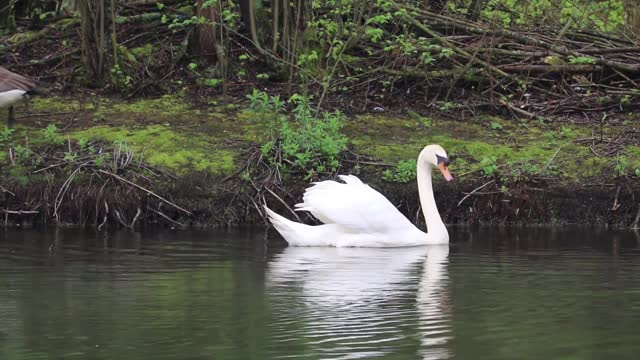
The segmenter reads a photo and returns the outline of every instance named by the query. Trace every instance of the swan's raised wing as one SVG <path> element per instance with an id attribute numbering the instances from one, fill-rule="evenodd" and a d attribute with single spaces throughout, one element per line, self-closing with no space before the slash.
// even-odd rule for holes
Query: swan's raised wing
<path id="1" fill-rule="evenodd" d="M 347 231 L 376 233 L 392 231 L 398 229 L 406 229 L 413 226 L 406 217 L 402 215 L 392 203 L 381 194 L 352 175 L 345 176 L 341 174 L 340 178 L 346 183 L 341 183 L 329 180 L 315 183 L 305 191 L 302 203 L 296 204 L 296 210 L 308 211 L 318 219 L 326 224 L 338 224 L 344 227 Z"/>

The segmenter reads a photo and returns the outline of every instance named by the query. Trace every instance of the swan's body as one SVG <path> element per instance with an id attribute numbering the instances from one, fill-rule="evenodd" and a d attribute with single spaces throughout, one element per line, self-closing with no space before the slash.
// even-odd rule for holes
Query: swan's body
<path id="1" fill-rule="evenodd" d="M 352 175 L 340 175 L 342 183 L 329 180 L 316 183 L 305 191 L 302 203 L 296 205 L 296 210 L 308 211 L 325 224 L 313 226 L 291 221 L 265 207 L 267 213 L 272 224 L 290 245 L 295 246 L 375 247 L 397 247 L 433 244 L 446 244 L 449 240 L 448 232 L 438 212 L 433 194 L 431 172 L 433 167 L 439 167 L 447 181 L 453 180 L 447 168 L 448 162 L 446 153 L 439 145 L 431 145 L 424 148 L 418 157 L 417 168 L 417 177 L 419 194 L 427 225 L 428 233 L 421 231 L 399 212 L 395 206 L 381 194 Z"/>

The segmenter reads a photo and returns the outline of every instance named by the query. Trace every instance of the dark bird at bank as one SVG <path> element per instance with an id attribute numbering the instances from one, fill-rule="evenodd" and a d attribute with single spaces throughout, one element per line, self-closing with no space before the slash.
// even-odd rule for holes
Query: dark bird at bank
<path id="1" fill-rule="evenodd" d="M 8 108 L 8 118 L 7 127 L 12 128 L 15 124 L 15 104 L 28 100 L 30 96 L 38 93 L 36 83 L 28 78 L 12 72 L 0 66 L 0 108 Z"/>

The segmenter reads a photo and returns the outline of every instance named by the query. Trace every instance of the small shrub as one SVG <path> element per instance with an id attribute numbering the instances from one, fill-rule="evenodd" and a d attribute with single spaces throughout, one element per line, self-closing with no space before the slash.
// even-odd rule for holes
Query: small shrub
<path id="1" fill-rule="evenodd" d="M 383 178 L 384 180 L 392 182 L 407 183 L 415 180 L 417 175 L 417 165 L 416 160 L 400 160 L 394 168 L 385 170 L 383 173 Z"/>
<path id="2" fill-rule="evenodd" d="M 64 141 L 64 137 L 60 134 L 59 130 L 55 124 L 49 124 L 46 128 L 42 130 L 44 142 L 47 144 L 52 145 L 58 145 L 63 143 Z"/>

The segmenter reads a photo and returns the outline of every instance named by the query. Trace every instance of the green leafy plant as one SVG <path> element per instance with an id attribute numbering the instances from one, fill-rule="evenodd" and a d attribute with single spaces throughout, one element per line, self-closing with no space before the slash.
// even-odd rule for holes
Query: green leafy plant
<path id="1" fill-rule="evenodd" d="M 504 127 L 503 126 L 501 123 L 494 121 L 490 123 L 489 126 L 491 130 L 500 130 Z"/>
<path id="2" fill-rule="evenodd" d="M 47 144 L 52 145 L 58 145 L 63 143 L 64 141 L 64 137 L 60 134 L 59 130 L 55 124 L 51 123 L 45 129 L 41 130 L 43 135 L 44 142 Z"/>
<path id="3" fill-rule="evenodd" d="M 496 172 L 497 168 L 497 162 L 496 164 L 497 158 L 495 157 L 485 157 L 481 160 L 480 164 L 483 175 L 487 176 L 491 176 Z"/>
<path id="4" fill-rule="evenodd" d="M 94 160 L 95 165 L 99 167 L 105 166 L 104 165 L 107 160 L 105 154 L 99 154 Z"/>
<path id="5" fill-rule="evenodd" d="M 128 91 L 132 89 L 134 80 L 133 77 L 125 73 L 124 69 L 120 65 L 116 64 L 111 68 L 111 83 L 117 88 L 121 90 Z"/>
<path id="6" fill-rule="evenodd" d="M 249 106 L 251 110 L 258 111 L 264 111 L 268 109 L 269 95 L 266 93 L 254 88 L 251 94 L 246 95 L 246 97 L 249 101 Z"/>
<path id="7" fill-rule="evenodd" d="M 628 159 L 624 156 L 618 156 L 616 164 L 614 168 L 616 175 L 621 177 L 626 175 L 627 171 L 628 171 L 629 165 Z"/>
<path id="8" fill-rule="evenodd" d="M 451 102 L 440 102 L 438 105 L 439 110 L 443 112 L 447 112 L 451 110 L 456 108 L 457 106 L 455 103 Z"/>
<path id="9" fill-rule="evenodd" d="M 402 160 L 397 163 L 395 167 L 384 171 L 382 176 L 384 180 L 392 182 L 407 183 L 416 180 L 417 171 L 416 160 Z"/>
<path id="10" fill-rule="evenodd" d="M 0 131 L 0 142 L 5 142 L 9 140 L 10 140 L 11 137 L 15 130 L 16 129 L 9 128 L 5 126 L 3 130 Z"/>
<path id="11" fill-rule="evenodd" d="M 318 172 L 336 171 L 340 163 L 338 157 L 346 148 L 348 138 L 340 132 L 343 125 L 342 114 L 338 112 L 325 112 L 319 117 L 315 116 L 308 97 L 295 94 L 287 101 L 293 105 L 291 116 L 277 116 L 279 122 L 277 139 L 271 139 L 261 146 L 261 153 L 269 159 L 270 163 L 276 165 L 284 172 L 295 169 L 304 171 L 308 179 Z M 272 110 L 280 108 L 284 105 L 279 96 L 269 97 Z M 264 96 L 250 95 L 258 101 L 264 102 Z M 275 156 L 274 151 L 278 147 L 281 151 L 281 158 Z"/>
<path id="12" fill-rule="evenodd" d="M 24 162 L 26 160 L 30 158 L 33 153 L 34 152 L 30 149 L 21 145 L 16 145 L 13 149 L 13 150 L 15 154 L 18 159 Z"/>
<path id="13" fill-rule="evenodd" d="M 222 79 L 212 78 L 207 78 L 209 79 L 204 79 L 202 82 L 203 85 L 214 88 L 219 86 L 224 83 Z"/>
<path id="14" fill-rule="evenodd" d="M 571 55 L 568 58 L 568 62 L 571 64 L 595 64 L 596 62 L 594 58 L 585 56 L 581 56 L 575 57 Z"/>
<path id="15" fill-rule="evenodd" d="M 64 159 L 65 161 L 74 162 L 78 159 L 79 156 L 77 152 L 72 151 L 68 151 L 64 153 Z"/>

